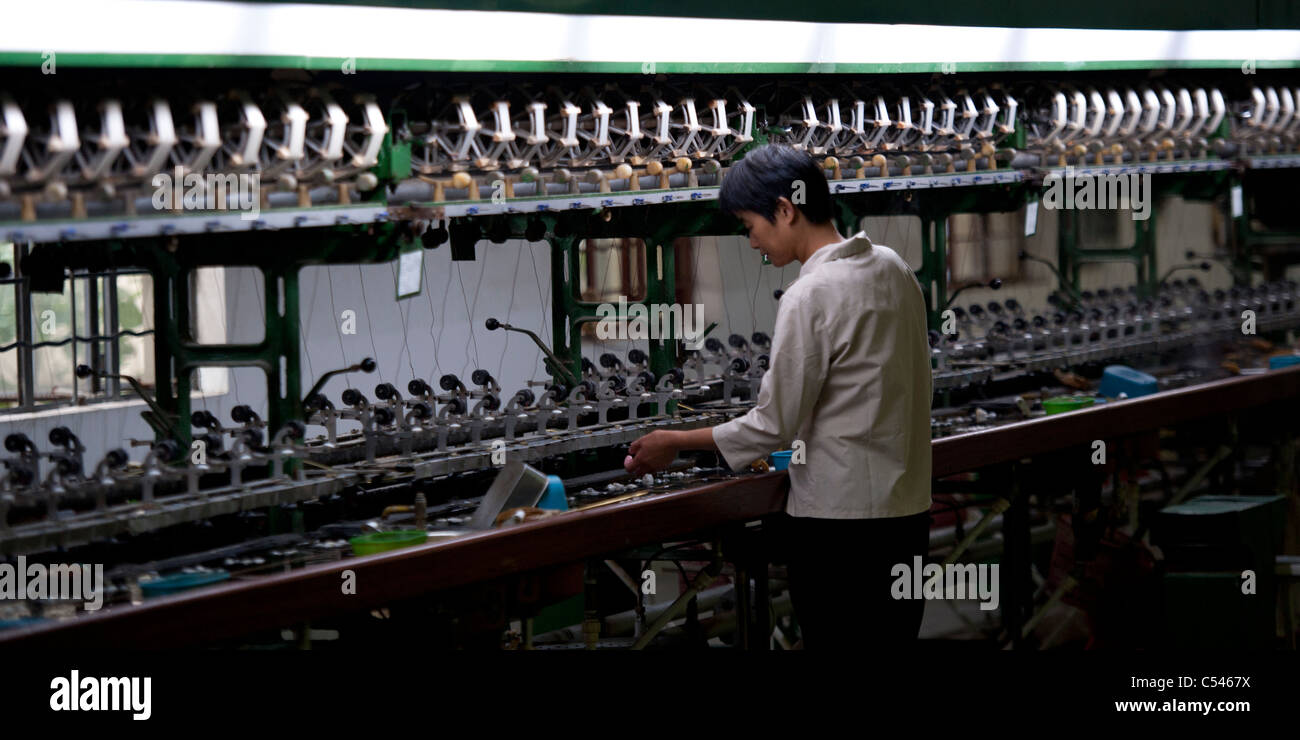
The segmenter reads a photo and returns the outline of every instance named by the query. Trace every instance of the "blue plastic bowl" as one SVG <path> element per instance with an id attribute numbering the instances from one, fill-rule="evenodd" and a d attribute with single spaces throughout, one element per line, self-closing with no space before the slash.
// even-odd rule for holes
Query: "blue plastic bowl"
<path id="1" fill-rule="evenodd" d="M 230 573 L 222 569 L 199 573 L 184 573 L 141 582 L 140 587 L 144 596 L 149 597 L 168 595 L 189 589 L 211 584 L 230 579 Z"/>
<path id="2" fill-rule="evenodd" d="M 775 452 L 771 454 L 772 465 L 775 470 L 786 470 L 789 466 L 793 450 Z"/>

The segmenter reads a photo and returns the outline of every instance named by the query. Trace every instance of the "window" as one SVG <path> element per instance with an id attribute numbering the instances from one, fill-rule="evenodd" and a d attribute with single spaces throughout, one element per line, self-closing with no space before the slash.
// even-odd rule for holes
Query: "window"
<path id="1" fill-rule="evenodd" d="M 133 395 L 129 385 L 116 378 L 76 378 L 75 367 L 83 364 L 110 375 L 125 374 L 136 378 L 146 387 L 153 387 L 153 310 L 152 279 L 141 270 L 113 270 L 106 272 L 73 271 L 67 274 L 60 293 L 32 292 L 21 268 L 28 245 L 0 244 L 0 370 L 0 409 L 30 411 L 42 408 L 114 400 Z"/>

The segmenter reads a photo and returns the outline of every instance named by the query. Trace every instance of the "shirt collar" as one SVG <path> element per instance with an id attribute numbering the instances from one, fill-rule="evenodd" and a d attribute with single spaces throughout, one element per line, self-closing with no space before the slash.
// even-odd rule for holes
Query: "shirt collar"
<path id="1" fill-rule="evenodd" d="M 830 262 L 864 252 L 873 246 L 871 242 L 864 231 L 860 231 L 842 242 L 826 245 L 816 250 L 801 267 L 800 276 L 823 263 Z"/>

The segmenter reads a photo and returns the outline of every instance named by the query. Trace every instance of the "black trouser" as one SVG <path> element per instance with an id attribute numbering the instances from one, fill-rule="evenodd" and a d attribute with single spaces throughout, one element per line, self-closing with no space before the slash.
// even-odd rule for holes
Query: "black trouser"
<path id="1" fill-rule="evenodd" d="M 930 518 L 929 511 L 910 516 L 879 519 L 827 519 L 781 516 L 783 544 L 788 565 L 792 603 L 802 633 L 805 649 L 830 650 L 841 648 L 895 648 L 914 643 L 924 614 L 923 599 L 893 599 L 890 588 L 896 579 L 890 572 L 897 563 L 907 564 L 910 573 L 915 557 L 928 555 Z"/>

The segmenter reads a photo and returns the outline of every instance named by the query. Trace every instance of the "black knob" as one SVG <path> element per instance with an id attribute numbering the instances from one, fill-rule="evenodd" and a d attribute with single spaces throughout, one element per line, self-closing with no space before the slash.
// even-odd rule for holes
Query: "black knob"
<path id="1" fill-rule="evenodd" d="M 449 237 L 448 230 L 442 226 L 429 229 L 426 233 L 421 236 L 422 245 L 427 249 L 435 248 L 448 241 Z"/>
<path id="2" fill-rule="evenodd" d="M 498 329 L 501 325 L 497 319 L 493 318 L 488 318 L 485 322 L 485 326 L 487 330 L 492 331 Z"/>
<path id="3" fill-rule="evenodd" d="M 361 361 L 360 365 L 362 372 L 371 373 L 375 371 L 377 367 L 376 361 L 372 358 L 365 358 Z"/>
<path id="4" fill-rule="evenodd" d="M 775 300 L 780 300 L 784 293 L 784 290 L 778 289 L 773 292 L 773 296 Z"/>
<path id="5" fill-rule="evenodd" d="M 58 426 L 51 429 L 48 435 L 49 443 L 59 446 L 71 446 L 69 443 L 76 438 L 67 427 L 62 426 Z"/>
<path id="6" fill-rule="evenodd" d="M 75 373 L 77 377 L 83 379 L 91 377 L 94 373 L 93 369 L 90 366 L 83 364 L 76 366 Z"/>
<path id="7" fill-rule="evenodd" d="M 19 433 L 12 433 L 6 436 L 4 444 L 6 450 L 10 452 L 17 453 L 21 452 L 27 449 L 35 449 L 33 444 L 25 434 Z"/>
<path id="8" fill-rule="evenodd" d="M 1013 298 L 1008 299 L 1003 303 L 1008 310 L 1013 311 L 1019 310 L 1020 306 L 1017 300 Z"/>

